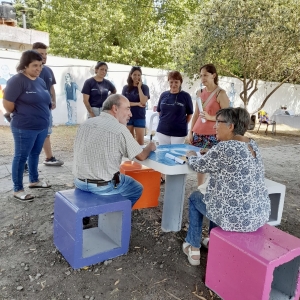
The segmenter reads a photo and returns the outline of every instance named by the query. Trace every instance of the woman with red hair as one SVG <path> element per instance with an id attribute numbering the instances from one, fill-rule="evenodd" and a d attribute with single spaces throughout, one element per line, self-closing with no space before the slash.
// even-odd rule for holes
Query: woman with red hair
<path id="1" fill-rule="evenodd" d="M 159 121 L 157 129 L 157 137 L 160 145 L 173 144 L 183 144 L 186 136 L 188 132 L 188 124 L 192 117 L 193 113 L 193 105 L 191 97 L 186 91 L 182 91 L 181 87 L 183 80 L 180 72 L 176 71 L 172 71 L 168 73 L 168 79 L 170 90 L 162 93 L 159 99 L 157 110 L 159 114 Z"/>

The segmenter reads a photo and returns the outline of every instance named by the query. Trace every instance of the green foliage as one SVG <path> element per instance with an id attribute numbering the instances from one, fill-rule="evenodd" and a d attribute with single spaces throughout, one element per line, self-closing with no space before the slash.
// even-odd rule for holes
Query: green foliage
<path id="1" fill-rule="evenodd" d="M 34 28 L 38 30 L 48 31 L 50 35 L 50 53 L 56 55 L 84 59 L 101 60 L 132 65 L 139 65 L 151 67 L 172 67 L 173 58 L 170 49 L 170 43 L 182 25 L 189 21 L 192 12 L 198 4 L 198 0 L 184 0 L 180 1 L 172 0 L 164 1 L 142 0 L 63 0 L 29 0 L 25 3 L 32 8 L 28 12 L 28 28 Z M 22 5 L 22 0 L 16 0 L 16 7 L 19 12 Z"/>
<path id="2" fill-rule="evenodd" d="M 192 78 L 197 74 L 200 65 L 210 62 L 215 64 L 221 74 L 239 78 L 243 83 L 244 89 L 240 95 L 246 107 L 251 97 L 257 90 L 258 80 L 278 81 L 283 82 L 296 80 L 300 66 L 299 62 L 300 10 L 297 0 L 234 0 L 211 0 L 202 6 L 201 12 L 190 22 L 182 32 L 180 37 L 174 43 L 174 50 L 177 54 L 177 66 L 186 72 Z M 179 45 L 184 42 L 186 46 L 183 52 Z M 264 105 L 270 95 L 268 95 L 262 105 Z"/>

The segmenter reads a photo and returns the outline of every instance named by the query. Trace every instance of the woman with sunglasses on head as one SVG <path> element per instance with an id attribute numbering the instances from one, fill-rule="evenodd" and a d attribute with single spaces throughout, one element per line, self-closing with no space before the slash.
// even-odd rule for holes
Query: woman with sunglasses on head
<path id="1" fill-rule="evenodd" d="M 130 71 L 127 80 L 128 84 L 123 87 L 122 93 L 130 102 L 132 116 L 127 124 L 127 127 L 130 131 L 132 135 L 136 137 L 137 142 L 141 145 L 144 145 L 144 139 L 146 123 L 146 103 L 150 98 L 149 87 L 142 83 L 142 71 L 140 67 L 134 66 Z"/>
<path id="2" fill-rule="evenodd" d="M 168 73 L 168 82 L 171 89 L 162 93 L 159 99 L 157 107 L 157 111 L 159 114 L 159 121 L 156 135 L 158 139 L 160 145 L 173 144 L 183 144 L 188 130 L 188 124 L 192 117 L 193 113 L 193 105 L 191 97 L 186 91 L 182 91 L 181 87 L 183 80 L 180 72 L 176 71 L 172 71 Z"/>
<path id="3" fill-rule="evenodd" d="M 109 94 L 114 94 L 117 92 L 115 87 L 109 80 L 105 79 L 106 74 L 107 76 L 108 67 L 106 63 L 101 61 L 98 61 L 95 67 L 95 76 L 92 77 L 86 80 L 83 87 L 81 92 L 83 95 L 83 101 L 85 105 L 88 112 L 88 118 L 99 116 L 102 110 L 102 104 L 107 98 Z"/>
<path id="4" fill-rule="evenodd" d="M 191 265 L 200 265 L 200 245 L 202 234 L 202 228 L 203 216 L 206 216 L 210 221 L 209 232 L 213 227 L 220 226 L 224 231 L 247 232 L 253 232 L 268 222 L 270 211 L 270 201 L 265 183 L 264 172 L 264 167 L 261 154 L 255 141 L 244 136 L 250 122 L 250 115 L 244 108 L 226 108 L 218 111 L 216 115 L 216 121 L 214 126 L 217 138 L 220 142 L 201 157 L 197 157 L 196 152 L 192 151 L 187 152 L 188 163 L 192 169 L 197 172 L 210 174 L 210 178 L 205 191 L 201 192 L 199 191 L 193 192 L 189 198 L 189 227 L 186 239 L 183 245 L 183 252 L 186 254 Z"/>
<path id="5" fill-rule="evenodd" d="M 200 77 L 201 83 L 206 87 L 197 92 L 197 99 L 194 113 L 191 124 L 191 128 L 188 137 L 190 144 L 191 144 L 197 147 L 209 149 L 218 143 L 214 127 L 216 120 L 216 114 L 218 110 L 229 107 L 230 103 L 229 99 L 225 91 L 218 86 L 218 74 L 216 68 L 213 64 L 207 64 L 200 67 Z M 198 186 L 204 183 L 205 174 L 197 174 L 198 180 Z"/>

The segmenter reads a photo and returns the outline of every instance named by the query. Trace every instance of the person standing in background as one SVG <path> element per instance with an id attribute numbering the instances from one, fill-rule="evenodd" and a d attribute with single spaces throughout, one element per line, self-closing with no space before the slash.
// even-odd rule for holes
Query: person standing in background
<path id="1" fill-rule="evenodd" d="M 53 72 L 49 67 L 45 65 L 47 61 L 47 49 L 48 47 L 44 44 L 40 42 L 33 43 L 32 49 L 36 51 L 41 55 L 43 59 L 42 63 L 43 65 L 42 70 L 39 76 L 41 78 L 45 81 L 46 85 L 51 97 L 51 101 L 52 105 L 51 110 L 54 110 L 56 107 L 56 96 L 54 86 L 56 82 Z M 60 166 L 64 164 L 64 162 L 55 158 L 53 155 L 50 138 L 51 133 L 52 135 L 53 120 L 52 113 L 50 110 L 50 116 L 48 134 L 43 146 L 44 152 L 46 157 L 43 163 L 48 166 Z"/>
<path id="2" fill-rule="evenodd" d="M 34 196 L 24 191 L 23 178 L 24 167 L 27 159 L 29 167 L 29 188 L 48 188 L 52 186 L 45 182 L 39 180 L 38 168 L 39 156 L 48 133 L 51 102 L 51 98 L 44 81 L 39 76 L 42 69 L 42 56 L 34 50 L 29 50 L 22 53 L 19 64 L 17 68 L 18 73 L 8 80 L 4 91 L 3 104 L 4 108 L 11 117 L 11 129 L 14 140 L 14 156 L 12 164 L 12 178 L 14 190 L 14 197 L 20 201 L 25 202 L 32 201 Z"/>
<path id="3" fill-rule="evenodd" d="M 132 116 L 128 122 L 127 127 L 140 145 L 144 145 L 144 139 L 146 124 L 146 103 L 150 98 L 149 87 L 142 82 L 142 71 L 140 67 L 134 66 L 129 73 L 127 81 L 128 84 L 123 87 L 122 93 L 130 102 Z"/>
<path id="4" fill-rule="evenodd" d="M 218 74 L 216 68 L 213 64 L 206 64 L 200 68 L 200 79 L 205 88 L 198 91 L 197 96 L 200 101 L 199 105 L 196 101 L 195 111 L 192 118 L 190 131 L 188 137 L 189 143 L 195 146 L 206 150 L 209 149 L 218 143 L 214 127 L 216 123 L 216 113 L 222 108 L 229 108 L 229 100 L 225 91 L 218 86 Z M 198 185 L 199 186 L 203 184 L 205 180 L 205 173 L 197 173 Z"/>
<path id="5" fill-rule="evenodd" d="M 95 76 L 90 78 L 85 81 L 81 92 L 83 95 L 83 101 L 86 107 L 88 114 L 88 118 L 99 116 L 102 110 L 102 104 L 107 98 L 109 94 L 116 94 L 116 88 L 109 80 L 105 79 L 108 69 L 106 62 L 98 61 L 95 67 Z"/>
<path id="6" fill-rule="evenodd" d="M 73 125 L 77 124 L 77 104 L 76 106 L 77 100 L 76 91 L 79 89 L 77 83 L 73 81 L 72 77 L 70 73 L 65 74 L 65 82 L 64 89 L 67 103 L 68 117 L 68 121 L 65 125 Z"/>
<path id="7" fill-rule="evenodd" d="M 182 81 L 183 83 L 182 75 L 177 71 L 172 71 L 168 73 L 168 81 L 170 89 L 171 90 L 163 92 L 160 96 L 157 108 L 157 112 L 159 113 L 159 121 L 156 135 L 158 139 L 160 145 L 175 144 L 183 144 L 187 135 L 188 131 L 188 124 L 192 118 L 193 112 L 193 105 L 192 100 L 190 94 L 182 90 Z"/>

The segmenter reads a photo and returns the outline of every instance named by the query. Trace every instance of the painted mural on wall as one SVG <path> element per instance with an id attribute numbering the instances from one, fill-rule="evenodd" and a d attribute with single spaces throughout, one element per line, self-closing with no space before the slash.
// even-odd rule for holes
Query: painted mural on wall
<path id="1" fill-rule="evenodd" d="M 3 98 L 3 92 L 5 88 L 7 81 L 16 73 L 15 69 L 15 65 L 16 65 L 15 61 L 5 60 L 1 60 L 0 58 L 0 125 L 9 125 L 9 123 L 4 117 L 5 112 L 6 114 L 5 108 L 4 110 L 2 100 Z"/>
<path id="2" fill-rule="evenodd" d="M 86 79 L 94 76 L 94 67 L 97 62 L 48 56 L 47 64 L 53 71 L 55 75 L 57 84 L 55 86 L 57 105 L 53 112 L 53 123 L 56 125 L 60 124 L 67 125 L 81 124 L 87 117 L 87 112 L 83 102 L 81 90 Z M 169 89 L 166 70 L 147 68 L 142 67 L 143 76 L 142 77 L 143 83 L 147 84 L 150 90 L 150 99 L 147 104 L 148 112 L 152 111 L 153 107 L 157 104 L 161 93 Z M 284 84 L 275 94 L 271 96 L 264 109 L 271 115 L 283 102 L 287 104 L 288 108 L 293 110 L 296 114 L 300 114 L 300 88 L 293 87 L 289 84 Z M 2 102 L 2 95 L 8 79 L 16 73 L 16 66 L 21 53 L 5 51 L 0 50 L 0 125 L 10 125 L 3 116 L 5 112 Z M 108 63 L 108 72 L 106 78 L 112 82 L 117 89 L 117 93 L 121 93 L 123 86 L 127 84 L 127 79 L 131 66 L 118 64 Z M 241 106 L 242 102 L 238 95 L 242 88 L 242 84 L 238 79 L 227 77 L 219 77 L 219 85 L 227 92 L 232 106 Z M 264 97 L 266 92 L 272 88 L 271 83 L 260 82 L 258 91 L 254 96 L 250 106 L 248 107 L 249 111 L 255 110 L 260 104 Z M 190 94 L 194 101 L 196 98 L 196 92 L 199 88 L 200 81 L 196 81 L 191 87 L 188 78 L 184 78 L 182 89 Z M 152 115 L 147 113 L 148 116 Z"/>
<path id="3" fill-rule="evenodd" d="M 67 105 L 67 109 L 68 121 L 64 124 L 67 125 L 73 125 L 77 124 L 77 93 L 76 93 L 79 88 L 77 84 L 73 79 L 70 73 L 66 73 L 65 77 L 65 81 L 64 88 L 66 99 Z"/>
<path id="4" fill-rule="evenodd" d="M 234 105 L 236 92 L 234 83 L 232 81 L 231 86 L 229 93 L 228 92 L 228 97 L 230 101 L 230 107 L 233 107 Z"/>

